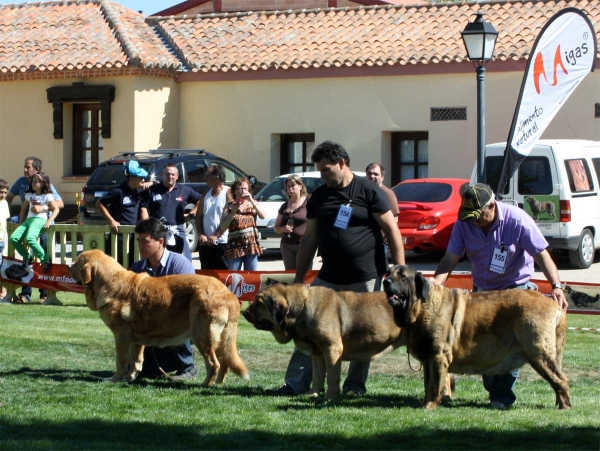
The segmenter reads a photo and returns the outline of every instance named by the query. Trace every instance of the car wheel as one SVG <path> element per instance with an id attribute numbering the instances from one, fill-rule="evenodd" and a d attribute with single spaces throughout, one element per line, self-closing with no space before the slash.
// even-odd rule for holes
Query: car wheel
<path id="1" fill-rule="evenodd" d="M 194 220 L 190 220 L 185 222 L 185 226 L 186 238 L 190 249 L 193 253 L 195 251 L 198 244 L 198 236 Z"/>
<path id="2" fill-rule="evenodd" d="M 594 246 L 593 236 L 589 229 L 584 229 L 581 235 L 578 247 L 577 249 L 569 251 L 569 260 L 574 267 L 581 269 L 587 269 L 592 265 L 594 258 L 595 251 Z"/>

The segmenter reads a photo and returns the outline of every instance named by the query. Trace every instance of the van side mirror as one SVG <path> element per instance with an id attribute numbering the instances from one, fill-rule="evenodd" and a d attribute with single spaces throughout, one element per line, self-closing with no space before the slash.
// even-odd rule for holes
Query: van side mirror
<path id="1" fill-rule="evenodd" d="M 256 184 L 257 180 L 256 176 L 252 175 L 251 174 L 248 178 L 249 181 L 252 186 Z"/>

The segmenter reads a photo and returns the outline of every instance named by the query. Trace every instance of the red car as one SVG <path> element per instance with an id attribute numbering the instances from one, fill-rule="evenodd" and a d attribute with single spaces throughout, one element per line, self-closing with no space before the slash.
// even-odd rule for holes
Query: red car
<path id="1" fill-rule="evenodd" d="M 405 250 L 410 250 L 415 252 L 426 251 L 445 251 L 449 242 L 452 229 L 457 219 L 457 215 L 461 202 L 460 189 L 465 183 L 469 183 L 469 179 L 443 178 L 423 178 L 406 180 L 392 188 L 397 197 L 400 213 L 398 217 L 398 226 L 402 234 Z"/>

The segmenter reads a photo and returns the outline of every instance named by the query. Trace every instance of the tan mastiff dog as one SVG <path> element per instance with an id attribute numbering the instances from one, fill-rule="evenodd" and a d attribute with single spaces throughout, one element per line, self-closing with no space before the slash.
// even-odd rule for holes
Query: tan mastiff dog
<path id="1" fill-rule="evenodd" d="M 383 292 L 365 293 L 339 292 L 323 287 L 307 287 L 301 284 L 290 285 L 276 284 L 259 292 L 253 302 L 242 314 L 256 329 L 270 331 L 279 343 L 285 344 L 293 340 L 296 348 L 312 357 L 313 367 L 312 388 L 308 396 L 317 396 L 324 390 L 325 374 L 327 378 L 327 390 L 325 400 L 332 400 L 340 394 L 341 361 L 359 360 L 366 361 L 374 359 L 386 351 L 394 349 L 405 344 L 400 328 L 394 323 L 393 312 Z"/>
<path id="2" fill-rule="evenodd" d="M 409 266 L 399 265 L 392 267 L 384 284 L 384 289 L 398 325 L 406 332 L 409 352 L 423 363 L 427 409 L 434 409 L 441 403 L 443 383 L 448 372 L 454 373 L 492 375 L 505 373 L 528 363 L 551 385 L 556 394 L 556 404 L 559 409 L 569 409 L 571 405 L 568 380 L 561 368 L 566 330 L 566 316 L 553 300 L 536 291 L 526 290 L 492 291 L 472 294 L 456 289 L 452 290 L 429 283 L 422 274 Z"/>
<path id="3" fill-rule="evenodd" d="M 190 336 L 204 359 L 207 373 L 202 385 L 208 387 L 223 382 L 229 369 L 239 376 L 248 379 L 248 371 L 237 351 L 237 325 L 240 309 L 239 301 L 218 279 L 197 275 L 173 275 L 155 278 L 145 273 L 137 273 L 126 270 L 116 261 L 99 250 L 82 252 L 70 269 L 72 276 L 83 285 L 87 306 L 94 311 L 99 311 L 101 318 L 114 334 L 116 350 L 117 371 L 108 381 L 134 381 L 142 368 L 144 346 L 170 346 L 184 343 Z"/>

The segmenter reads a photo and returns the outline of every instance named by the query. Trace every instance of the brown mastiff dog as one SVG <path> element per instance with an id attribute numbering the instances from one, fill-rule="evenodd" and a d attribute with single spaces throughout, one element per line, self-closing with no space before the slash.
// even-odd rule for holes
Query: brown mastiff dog
<path id="1" fill-rule="evenodd" d="M 223 382 L 229 369 L 239 376 L 248 379 L 248 371 L 237 351 L 237 324 L 240 308 L 237 298 L 216 278 L 197 275 L 173 275 L 155 278 L 145 273 L 137 273 L 126 270 L 112 258 L 98 250 L 82 252 L 70 269 L 72 276 L 83 285 L 87 304 L 90 309 L 99 312 L 102 319 L 115 336 L 117 371 L 108 381 L 134 381 L 142 369 L 144 346 L 167 346 L 183 344 L 190 336 L 204 359 L 207 373 L 202 385 L 208 387 Z"/>
<path id="2" fill-rule="evenodd" d="M 456 289 L 452 290 L 429 283 L 421 273 L 408 266 L 399 265 L 392 267 L 384 284 L 384 290 L 393 309 L 396 323 L 406 331 L 408 351 L 423 363 L 427 409 L 434 409 L 441 403 L 443 382 L 448 372 L 454 373 L 492 375 L 502 374 L 528 363 L 551 385 L 556 394 L 556 403 L 559 409 L 571 408 L 568 379 L 561 369 L 566 330 L 566 315 L 562 313 L 555 302 L 536 291 L 524 290 L 492 291 L 472 294 Z"/>
<path id="3" fill-rule="evenodd" d="M 312 357 L 313 367 L 312 388 L 308 395 L 317 396 L 324 390 L 325 374 L 327 375 L 327 390 L 325 400 L 333 399 L 340 394 L 340 377 L 342 361 L 357 360 L 366 361 L 374 359 L 385 351 L 397 348 L 405 343 L 401 335 L 401 329 L 394 323 L 393 312 L 383 292 L 365 293 L 339 292 L 323 287 L 307 287 L 301 284 L 290 285 L 276 284 L 265 289 L 258 293 L 253 302 L 242 314 L 256 329 L 270 331 L 279 343 L 285 344 L 292 340 L 298 349 Z"/>

